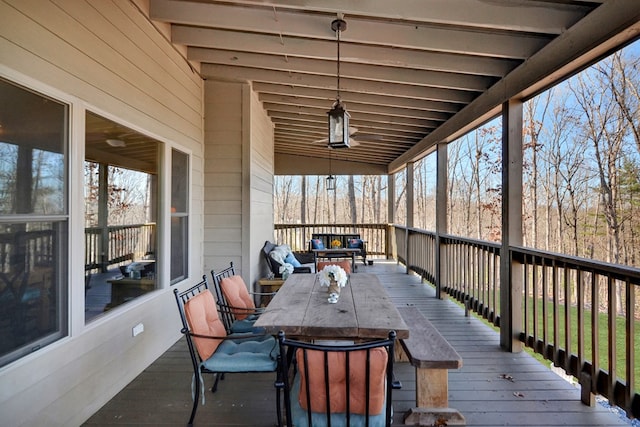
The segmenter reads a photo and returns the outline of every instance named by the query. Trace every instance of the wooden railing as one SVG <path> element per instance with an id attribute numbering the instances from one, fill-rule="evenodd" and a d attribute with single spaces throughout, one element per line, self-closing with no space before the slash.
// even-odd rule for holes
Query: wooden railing
<path id="1" fill-rule="evenodd" d="M 313 233 L 321 233 L 344 234 L 359 233 L 362 239 L 366 241 L 368 255 L 375 255 L 389 257 L 392 253 L 389 239 L 391 235 L 389 232 L 391 226 L 387 224 L 274 224 L 275 242 L 279 244 L 286 244 L 290 246 L 293 251 L 306 251 L 308 248 L 308 243 Z"/>
<path id="2" fill-rule="evenodd" d="M 105 271 L 110 266 L 143 258 L 146 254 L 155 253 L 155 223 L 140 224 L 119 226 L 110 226 L 105 229 L 98 227 L 85 228 L 85 270 L 100 270 Z"/>
<path id="3" fill-rule="evenodd" d="M 55 257 L 54 256 L 56 236 L 56 231 L 51 229 L 43 230 L 31 230 L 25 225 L 21 228 L 16 226 L 17 230 L 0 234 L 0 273 L 12 272 L 16 269 L 23 271 L 29 272 L 36 267 L 45 266 L 49 267 L 53 265 Z"/>
<path id="4" fill-rule="evenodd" d="M 640 310 L 637 294 L 640 283 L 640 269 L 523 248 L 511 248 L 512 259 L 523 266 L 524 294 L 523 298 L 524 324 L 520 338 L 529 347 L 580 380 L 583 401 L 588 400 L 590 392 L 600 394 L 636 417 L 640 416 L 640 398 L 638 394 L 640 375 L 640 340 L 637 335 L 640 322 Z"/>
<path id="5" fill-rule="evenodd" d="M 640 369 L 638 328 L 640 324 L 640 302 L 637 295 L 640 284 L 640 269 L 610 264 L 520 247 L 511 247 L 509 258 L 523 277 L 507 278 L 503 283 L 510 283 L 514 278 L 523 282 L 522 305 L 523 325 L 514 325 L 514 330 L 520 330 L 519 339 L 527 346 L 578 379 L 582 387 L 582 401 L 590 404 L 592 393 L 606 396 L 611 403 L 624 409 L 630 417 L 640 417 Z M 500 326 L 500 279 L 501 245 L 489 242 L 450 236 L 440 236 L 426 231 L 397 226 L 394 230 L 398 259 L 432 283 L 436 282 L 437 243 L 439 239 L 443 267 L 440 273 L 441 292 L 445 292 L 494 325 Z"/>

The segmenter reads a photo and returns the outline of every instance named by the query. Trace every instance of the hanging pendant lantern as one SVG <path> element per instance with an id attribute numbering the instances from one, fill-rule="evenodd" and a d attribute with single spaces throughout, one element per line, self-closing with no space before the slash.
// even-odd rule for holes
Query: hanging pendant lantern
<path id="1" fill-rule="evenodd" d="M 349 121 L 350 115 L 344 108 L 341 102 L 337 100 L 332 109 L 328 113 L 329 134 L 328 141 L 328 146 L 331 148 L 350 148 L 349 139 Z"/>
<path id="2" fill-rule="evenodd" d="M 346 30 L 346 22 L 342 19 L 337 19 L 332 22 L 331 27 L 336 33 L 337 37 L 337 93 L 336 100 L 328 114 L 328 148 L 350 148 L 349 137 L 349 120 L 350 116 L 340 98 L 340 32 Z"/>
<path id="3" fill-rule="evenodd" d="M 336 189 L 336 178 L 332 175 L 330 174 L 326 179 L 326 187 L 327 191 L 335 191 Z"/>

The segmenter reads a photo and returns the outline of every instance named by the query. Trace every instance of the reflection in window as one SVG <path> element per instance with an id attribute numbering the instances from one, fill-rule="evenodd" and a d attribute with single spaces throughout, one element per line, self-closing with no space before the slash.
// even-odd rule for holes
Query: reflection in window
<path id="1" fill-rule="evenodd" d="M 68 279 L 66 265 L 68 254 L 66 243 L 68 238 L 67 223 L 67 161 L 66 157 L 68 109 L 65 105 L 0 79 L 0 139 L 0 367 L 55 341 L 67 335 L 67 287 Z"/>
<path id="2" fill-rule="evenodd" d="M 85 177 L 85 322 L 90 320 L 109 310 L 156 289 L 156 220 L 158 152 L 159 143 L 138 133 L 92 113 L 87 113 Z"/>
<path id="3" fill-rule="evenodd" d="M 188 202 L 189 198 L 188 187 L 188 155 L 172 149 L 171 202 L 171 269 L 170 276 L 172 284 L 177 282 L 187 277 L 188 273 Z"/>

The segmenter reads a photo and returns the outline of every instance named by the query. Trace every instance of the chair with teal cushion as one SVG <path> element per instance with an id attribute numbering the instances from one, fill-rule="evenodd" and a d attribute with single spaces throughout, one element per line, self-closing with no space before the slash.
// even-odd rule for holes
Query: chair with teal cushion
<path id="1" fill-rule="evenodd" d="M 188 425 L 192 425 L 197 410 L 199 397 L 202 390 L 204 402 L 204 382 L 201 374 L 214 374 L 215 378 L 211 391 L 216 392 L 219 379 L 226 373 L 275 372 L 278 366 L 279 348 L 277 341 L 273 336 L 249 334 L 229 334 L 219 316 L 213 296 L 210 291 L 205 275 L 202 281 L 182 292 L 174 288 L 174 293 L 183 327 L 180 331 L 185 335 L 191 358 L 194 372 L 192 385 L 193 389 L 193 405 Z M 277 406 L 281 405 L 277 396 Z"/>
<path id="2" fill-rule="evenodd" d="M 392 388 L 399 388 L 399 383 L 393 380 L 393 368 L 395 332 L 391 330 L 388 339 L 355 344 L 349 343 L 314 344 L 286 338 L 284 332 L 280 332 L 278 337 L 281 355 L 276 383 L 277 399 L 280 399 L 280 393 L 284 391 L 284 416 L 278 411 L 278 424 L 290 427 L 326 427 L 386 427 L 391 426 L 393 414 L 392 409 Z"/>
<path id="3" fill-rule="evenodd" d="M 211 269 L 211 274 L 213 279 L 216 301 L 223 322 L 228 333 L 242 333 L 246 332 L 259 333 L 264 333 L 264 331 L 254 329 L 253 325 L 264 309 L 255 306 L 254 297 L 269 296 L 273 296 L 275 293 L 249 293 L 243 280 L 236 274 L 233 262 L 230 262 L 230 266 L 217 272 Z M 241 287 L 237 290 L 243 291 L 238 300 L 232 302 L 225 296 L 222 281 L 234 281 L 241 282 L 245 289 Z"/>

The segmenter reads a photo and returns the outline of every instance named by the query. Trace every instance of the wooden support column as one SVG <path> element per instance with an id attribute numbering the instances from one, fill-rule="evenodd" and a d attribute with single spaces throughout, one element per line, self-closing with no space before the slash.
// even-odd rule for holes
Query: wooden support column
<path id="1" fill-rule="evenodd" d="M 523 106 L 521 100 L 511 100 L 503 104 L 502 163 L 502 243 L 500 255 L 500 338 L 501 346 L 510 352 L 521 352 L 522 344 L 519 339 L 523 320 L 522 314 L 523 270 L 521 264 L 517 264 L 511 260 L 510 247 L 522 245 L 522 169 L 523 162 L 522 137 L 522 128 Z"/>
<path id="2" fill-rule="evenodd" d="M 395 174 L 387 174 L 387 199 L 388 201 L 387 206 L 388 210 L 387 215 L 387 224 L 395 224 L 395 178 Z M 395 228 L 388 227 L 386 246 L 386 259 L 393 259 L 398 257 L 395 249 Z M 393 229 L 393 235 L 388 231 Z"/>
<path id="3" fill-rule="evenodd" d="M 442 288 L 446 281 L 446 265 L 447 261 L 445 247 L 441 240 L 441 235 L 448 233 L 447 226 L 447 209 L 448 205 L 447 192 L 447 172 L 448 160 L 447 143 L 439 143 L 437 148 L 436 185 L 436 222 L 435 226 L 436 230 L 436 251 L 435 276 L 436 294 L 439 299 L 446 298 L 446 293 L 443 293 Z"/>
<path id="4" fill-rule="evenodd" d="M 406 260 L 406 272 L 409 273 L 409 268 L 411 263 L 410 250 L 410 234 L 408 229 L 414 227 L 414 162 L 409 162 L 406 166 L 406 221 L 407 233 L 405 242 L 406 246 L 405 248 Z"/>
<path id="5" fill-rule="evenodd" d="M 100 254 L 101 272 L 108 272 L 109 256 L 109 242 L 108 219 L 108 165 L 104 163 L 99 163 L 99 172 L 98 177 L 99 181 L 98 210 L 98 225 L 101 231 L 100 246 Z"/>

